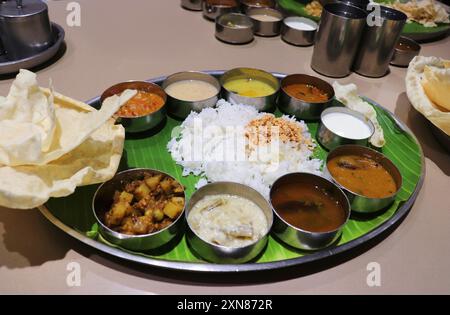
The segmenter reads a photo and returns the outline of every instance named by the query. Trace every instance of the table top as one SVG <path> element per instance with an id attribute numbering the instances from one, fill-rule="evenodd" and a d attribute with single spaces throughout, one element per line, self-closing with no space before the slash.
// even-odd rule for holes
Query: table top
<path id="1" fill-rule="evenodd" d="M 25 210 L 0 209 L 0 293 L 53 293 L 186 294 L 294 294 L 335 293 L 373 294 L 398 293 L 450 293 L 450 254 L 448 242 L 450 238 L 450 198 L 448 193 L 450 184 L 450 155 L 436 142 L 424 118 L 415 112 L 406 97 L 404 79 L 407 69 L 391 67 L 391 71 L 385 78 L 371 79 L 354 74 L 337 81 L 341 83 L 355 83 L 362 94 L 376 101 L 393 112 L 411 128 L 421 143 L 426 159 L 426 175 L 423 188 L 409 214 L 400 225 L 392 227 L 392 232 L 344 256 L 306 266 L 269 272 L 225 276 L 175 272 L 142 266 L 117 259 L 90 248 L 60 231 L 44 218 L 37 209 Z M 287 73 L 304 73 L 316 75 L 309 66 L 313 47 L 296 47 L 286 44 L 279 38 L 257 38 L 254 42 L 241 46 L 226 45 L 214 38 L 214 24 L 202 18 L 201 13 L 183 10 L 177 0 L 131 0 L 125 5 L 121 0 L 78 0 L 81 10 L 81 26 L 67 26 L 68 1 L 49 1 L 51 19 L 65 28 L 67 49 L 62 57 L 37 72 L 40 85 L 47 86 L 51 77 L 56 91 L 81 100 L 87 100 L 98 95 L 106 88 L 118 82 L 133 79 L 146 79 L 185 70 L 229 69 L 240 66 L 246 66 Z M 450 58 L 450 36 L 440 41 L 422 45 L 421 55 Z M 381 271 L 381 286 L 368 286 L 367 278 L 371 275 L 371 262 L 378 263 Z M 13 78 L 0 78 L 0 95 L 6 95 Z M 74 281 L 74 270 L 79 270 L 80 282 Z M 334 79 L 324 78 L 330 82 Z"/>

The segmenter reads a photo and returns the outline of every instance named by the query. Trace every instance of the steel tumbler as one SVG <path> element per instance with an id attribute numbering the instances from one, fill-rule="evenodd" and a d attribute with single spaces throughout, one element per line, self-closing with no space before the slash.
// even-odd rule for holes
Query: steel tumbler
<path id="1" fill-rule="evenodd" d="M 368 23 L 365 27 L 359 49 L 353 68 L 354 71 L 364 76 L 373 77 L 383 77 L 388 71 L 390 62 L 394 53 L 395 46 L 400 36 L 407 19 L 405 14 L 397 10 L 375 4 L 371 4 L 378 7 L 368 15 Z"/>
<path id="2" fill-rule="evenodd" d="M 322 15 L 315 41 L 311 65 L 312 69 L 321 74 L 331 77 L 344 77 L 350 74 L 355 55 L 356 55 L 360 38 L 366 22 L 367 13 L 362 9 L 343 3 L 332 3 L 324 6 Z"/>
<path id="3" fill-rule="evenodd" d="M 9 60 L 15 60 L 23 59 L 34 55 L 48 48 L 53 42 L 53 38 L 50 20 L 48 14 L 48 8 L 46 4 L 39 0 L 25 0 L 21 1 L 8 1 L 0 3 L 0 31 L 3 47 Z"/>

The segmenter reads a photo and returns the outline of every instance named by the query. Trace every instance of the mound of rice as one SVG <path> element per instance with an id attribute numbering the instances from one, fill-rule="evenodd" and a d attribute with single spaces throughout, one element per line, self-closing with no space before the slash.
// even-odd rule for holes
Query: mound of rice
<path id="1" fill-rule="evenodd" d="M 233 105 L 223 100 L 219 100 L 216 108 L 208 108 L 198 113 L 193 112 L 186 118 L 181 127 L 168 144 L 168 149 L 175 161 L 183 167 L 183 177 L 192 174 L 202 176 L 197 185 L 197 189 L 208 182 L 227 181 L 236 182 L 247 185 L 255 189 L 268 198 L 270 189 L 275 180 L 286 173 L 297 172 L 307 172 L 321 175 L 322 160 L 312 158 L 314 145 L 305 122 L 299 122 L 288 116 L 281 117 L 298 125 L 303 142 L 286 142 L 274 140 L 269 144 L 261 144 L 256 147 L 250 145 L 245 133 L 245 128 L 252 120 L 260 118 L 267 113 L 260 113 L 253 107 L 241 104 Z"/>

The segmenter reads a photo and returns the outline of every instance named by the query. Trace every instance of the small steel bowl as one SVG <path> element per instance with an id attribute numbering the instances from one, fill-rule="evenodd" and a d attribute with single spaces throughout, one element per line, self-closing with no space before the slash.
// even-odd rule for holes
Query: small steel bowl
<path id="1" fill-rule="evenodd" d="M 247 12 L 247 10 L 255 8 L 275 8 L 276 4 L 276 1 L 274 0 L 241 0 L 241 8 L 242 12 Z"/>
<path id="2" fill-rule="evenodd" d="M 167 95 L 157 84 L 141 81 L 130 81 L 128 82 L 123 82 L 115 85 L 107 89 L 100 97 L 100 103 L 103 104 L 103 101 L 107 98 L 114 95 L 119 95 L 125 90 L 129 89 L 152 93 L 159 95 L 164 99 L 164 105 L 158 110 L 152 113 L 143 116 L 131 117 L 118 117 L 117 122 L 122 123 L 127 133 L 136 133 L 146 131 L 155 128 L 166 119 L 166 111 Z"/>
<path id="3" fill-rule="evenodd" d="M 255 35 L 270 37 L 272 36 L 276 36 L 280 34 L 283 17 L 283 15 L 280 11 L 270 8 L 252 8 L 246 11 L 247 16 L 249 16 L 252 21 L 254 26 L 253 30 Z M 274 21 L 266 21 L 256 18 L 259 16 L 266 16 L 271 17 Z"/>
<path id="4" fill-rule="evenodd" d="M 356 145 L 343 145 L 330 152 L 327 158 L 324 169 L 324 173 L 332 179 L 347 195 L 350 201 L 351 207 L 353 211 L 361 213 L 372 213 L 384 209 L 393 203 L 402 186 L 402 176 L 399 170 L 391 160 L 381 153 L 367 147 Z M 343 155 L 355 155 L 368 157 L 376 161 L 384 167 L 394 179 L 398 190 L 393 194 L 384 198 L 371 198 L 361 195 L 349 190 L 338 182 L 329 171 L 327 166 L 329 161 L 334 158 Z"/>
<path id="5" fill-rule="evenodd" d="M 333 3 L 342 3 L 351 5 L 362 9 L 366 11 L 367 11 L 367 3 L 368 5 L 370 1 L 368 0 L 319 0 L 319 1 L 323 7 L 328 4 Z"/>
<path id="6" fill-rule="evenodd" d="M 241 184 L 230 182 L 215 182 L 202 187 L 193 194 L 185 210 L 185 216 L 187 223 L 187 240 L 196 253 L 205 259 L 212 262 L 219 263 L 243 263 L 254 259 L 265 247 L 267 243 L 269 233 L 273 223 L 273 212 L 267 200 L 257 191 L 247 186 Z M 216 195 L 219 194 L 228 194 L 243 197 L 253 202 L 262 209 L 266 217 L 268 225 L 268 229 L 265 235 L 257 241 L 244 247 L 228 247 L 215 244 L 205 241 L 196 234 L 194 230 L 189 224 L 188 218 L 190 212 L 196 203 L 204 197 L 208 195 Z"/>
<path id="7" fill-rule="evenodd" d="M 207 19 L 213 21 L 220 16 L 228 13 L 239 12 L 239 3 L 235 0 L 203 0 L 203 16 Z"/>
<path id="8" fill-rule="evenodd" d="M 181 0 L 181 6 L 186 9 L 188 10 L 195 11 L 202 11 L 202 4 L 203 0 Z"/>
<path id="9" fill-rule="evenodd" d="M 367 5 L 368 5 L 370 1 L 368 0 L 338 0 L 334 2 L 340 2 L 342 3 L 351 5 L 359 8 L 365 10 L 363 11 L 367 11 Z"/>
<path id="10" fill-rule="evenodd" d="M 125 184 L 141 177 L 146 172 L 150 172 L 167 176 L 174 179 L 171 175 L 157 170 L 149 169 L 130 169 L 118 173 L 110 180 L 100 185 L 94 195 L 92 203 L 93 214 L 99 226 L 99 231 L 104 238 L 111 243 L 130 250 L 137 251 L 145 251 L 158 248 L 168 243 L 177 235 L 183 232 L 184 228 L 183 211 L 173 223 L 160 231 L 149 234 L 141 235 L 129 235 L 120 233 L 113 230 L 106 226 L 101 218 L 110 208 L 112 204 L 115 191 L 123 189 Z M 186 195 L 184 197 L 186 201 Z"/>
<path id="11" fill-rule="evenodd" d="M 189 101 L 185 100 L 177 99 L 168 94 L 167 95 L 168 114 L 172 117 L 181 120 L 185 119 L 192 111 L 199 112 L 205 108 L 214 107 L 218 101 L 221 88 L 220 84 L 216 78 L 208 74 L 202 72 L 192 71 L 186 71 L 173 74 L 166 78 L 163 83 L 161 87 L 165 90 L 170 84 L 180 81 L 189 80 L 196 80 L 203 81 L 209 83 L 214 86 L 217 90 L 217 94 L 211 97 L 198 101 Z"/>
<path id="12" fill-rule="evenodd" d="M 308 173 L 291 173 L 283 176 L 276 180 L 271 189 L 270 194 L 270 199 L 272 208 L 275 214 L 274 219 L 274 225 L 272 231 L 280 240 L 293 247 L 305 250 L 318 250 L 332 245 L 340 236 L 345 225 L 349 220 L 351 212 L 349 200 L 343 191 L 335 184 L 320 176 Z M 346 215 L 346 219 L 343 224 L 334 230 L 323 232 L 313 232 L 302 229 L 292 225 L 283 219 L 278 213 L 272 202 L 272 198 L 275 191 L 293 183 L 307 183 L 313 186 L 317 186 L 323 189 L 330 194 L 342 205 Z"/>
<path id="13" fill-rule="evenodd" d="M 331 3 L 335 3 L 338 1 L 336 0 L 319 0 L 319 2 L 322 6 L 323 7 L 328 4 Z"/>
<path id="14" fill-rule="evenodd" d="M 282 23 L 281 32 L 281 36 L 284 41 L 290 44 L 297 46 L 309 46 L 314 44 L 315 35 L 318 28 L 318 24 L 312 20 L 302 17 L 291 16 L 284 19 Z M 301 22 L 310 25 L 312 29 L 308 30 L 306 29 L 302 30 L 302 29 L 295 28 L 289 25 L 290 23 L 296 21 Z"/>
<path id="15" fill-rule="evenodd" d="M 281 82 L 281 90 L 278 102 L 278 106 L 281 111 L 287 114 L 296 116 L 296 118 L 308 120 L 318 120 L 322 112 L 328 107 L 332 105 L 335 94 L 333 87 L 328 83 L 320 78 L 303 74 L 293 74 L 285 77 Z M 316 102 L 318 103 L 307 102 L 290 95 L 285 91 L 285 87 L 291 84 L 309 84 L 314 86 L 327 93 L 329 98 L 326 102 Z"/>
<path id="16" fill-rule="evenodd" d="M 216 20 L 216 29 L 215 34 L 216 38 L 224 42 L 234 44 L 245 44 L 250 42 L 254 39 L 253 32 L 253 28 L 254 24 L 250 18 L 243 14 L 237 13 L 230 13 L 219 16 Z"/>
<path id="17" fill-rule="evenodd" d="M 280 86 L 279 80 L 271 74 L 262 70 L 250 68 L 236 68 L 226 72 L 221 76 L 220 81 L 223 91 L 223 96 L 228 102 L 253 106 L 259 111 L 266 111 L 273 112 L 276 107 L 276 102 Z M 274 88 L 275 92 L 267 96 L 255 97 L 249 97 L 240 95 L 233 91 L 227 90 L 224 86 L 227 82 L 239 79 L 260 80 L 270 84 Z"/>
<path id="18" fill-rule="evenodd" d="M 372 122 L 360 113 L 352 110 L 345 107 L 331 107 L 324 110 L 321 115 L 321 122 L 320 122 L 317 134 L 317 139 L 323 147 L 329 150 L 332 150 L 339 146 L 348 144 L 352 144 L 364 146 L 368 146 L 369 140 L 373 135 L 375 131 L 375 128 Z M 336 132 L 327 127 L 323 120 L 323 117 L 332 113 L 341 113 L 349 115 L 354 117 L 364 122 L 371 131 L 370 136 L 362 138 L 350 138 L 340 135 Z"/>
<path id="19" fill-rule="evenodd" d="M 400 37 L 394 50 L 394 53 L 390 64 L 395 66 L 402 67 L 408 67 L 412 59 L 420 53 L 421 47 L 418 43 L 414 41 L 414 40 L 404 36 L 400 36 Z M 402 47 L 408 47 L 411 49 L 405 49 Z"/>

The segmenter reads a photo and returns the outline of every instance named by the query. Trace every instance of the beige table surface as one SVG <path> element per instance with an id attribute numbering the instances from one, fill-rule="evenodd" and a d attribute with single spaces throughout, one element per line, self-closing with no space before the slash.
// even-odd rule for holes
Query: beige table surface
<path id="1" fill-rule="evenodd" d="M 342 83 L 356 83 L 363 94 L 377 101 L 398 115 L 415 133 L 422 144 L 426 160 L 426 176 L 424 186 L 409 215 L 393 232 L 369 247 L 352 253 L 351 257 L 310 266 L 259 274 L 221 277 L 210 275 L 185 274 L 144 267 L 113 258 L 88 247 L 63 233 L 46 220 L 36 209 L 23 211 L 0 208 L 0 293 L 87 293 L 214 294 L 243 294 L 362 293 L 374 294 L 389 293 L 450 293 L 450 156 L 438 144 L 427 127 L 425 120 L 412 109 L 405 94 L 404 77 L 407 70 L 391 67 L 391 73 L 382 79 L 370 79 L 354 74 L 338 81 Z M 301 48 L 288 45 L 277 38 L 257 38 L 253 43 L 243 46 L 226 45 L 214 39 L 214 25 L 203 19 L 200 13 L 184 11 L 177 0 L 79 0 L 81 7 L 81 27 L 69 27 L 66 23 L 68 1 L 48 1 L 52 20 L 65 27 L 67 50 L 63 57 L 39 72 L 40 85 L 47 85 L 50 77 L 59 92 L 81 100 L 90 99 L 112 84 L 129 79 L 146 79 L 185 70 L 229 69 L 238 66 L 250 66 L 278 72 L 314 74 L 309 65 L 313 47 Z M 450 58 L 450 37 L 438 42 L 423 45 L 421 54 Z M 378 262 L 381 267 L 381 287 L 370 287 L 366 284 L 367 266 L 371 262 Z M 75 288 L 67 285 L 67 267 L 73 261 L 81 266 L 81 285 Z M 6 95 L 12 79 L 2 79 L 0 83 L 0 94 Z"/>

